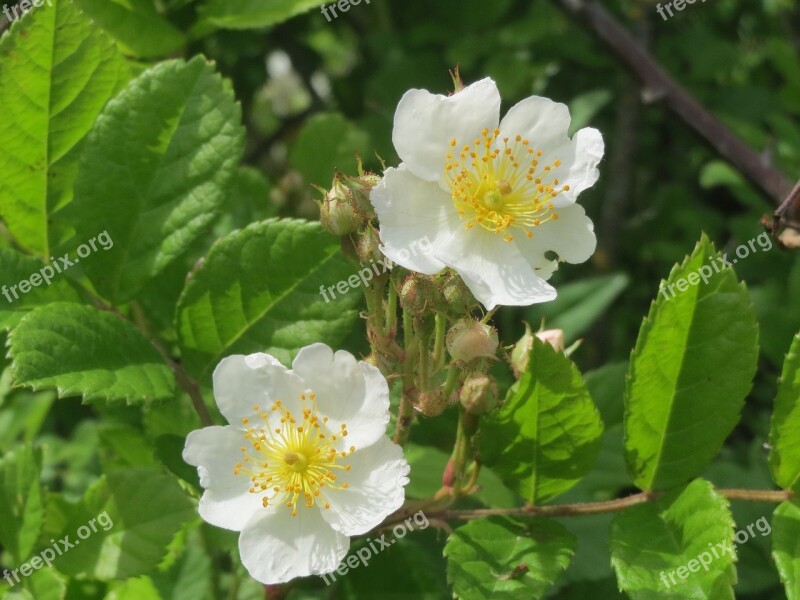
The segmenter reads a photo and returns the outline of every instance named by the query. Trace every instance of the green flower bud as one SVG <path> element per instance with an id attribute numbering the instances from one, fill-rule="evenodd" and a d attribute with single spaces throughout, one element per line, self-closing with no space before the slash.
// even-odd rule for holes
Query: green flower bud
<path id="1" fill-rule="evenodd" d="M 494 381 L 485 375 L 471 375 L 464 381 L 459 394 L 459 400 L 466 411 L 474 415 L 480 415 L 488 413 L 497 406 L 499 398 L 499 393 Z"/>
<path id="2" fill-rule="evenodd" d="M 404 310 L 415 316 L 421 315 L 431 310 L 440 300 L 440 294 L 438 289 L 431 277 L 417 273 L 413 273 L 407 277 L 402 286 L 399 293 L 399 298 L 401 306 Z"/>
<path id="3" fill-rule="evenodd" d="M 320 220 L 324 229 L 337 236 L 344 236 L 357 232 L 364 222 L 364 218 L 354 205 L 351 193 L 338 176 L 334 180 L 333 186 L 326 194 L 320 206 Z"/>
<path id="4" fill-rule="evenodd" d="M 458 274 L 451 269 L 446 269 L 439 279 L 443 297 L 445 302 L 451 311 L 458 314 L 464 314 L 469 313 L 477 307 L 478 303 L 469 289 Z"/>
<path id="5" fill-rule="evenodd" d="M 463 319 L 455 324 L 448 333 L 446 339 L 447 348 L 453 359 L 467 363 L 479 358 L 495 357 L 499 343 L 497 332 L 494 328 L 486 324 L 469 319 Z"/>

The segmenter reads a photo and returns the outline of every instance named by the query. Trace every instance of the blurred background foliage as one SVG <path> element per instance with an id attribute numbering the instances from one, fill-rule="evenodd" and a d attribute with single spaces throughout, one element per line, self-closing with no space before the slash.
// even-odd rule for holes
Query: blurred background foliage
<path id="1" fill-rule="evenodd" d="M 640 87 L 602 46 L 552 0 L 365 0 L 328 22 L 319 10 L 319 0 L 78 0 L 78 5 L 112 36 L 141 71 L 163 57 L 206 55 L 231 80 L 243 107 L 248 136 L 246 157 L 223 217 L 191 256 L 152 283 L 152 289 L 178 298 L 175 271 L 187 271 L 207 250 L 210 241 L 254 221 L 274 216 L 317 218 L 315 184 L 328 187 L 335 169 L 355 173 L 357 151 L 371 171 L 399 162 L 391 142 L 393 112 L 400 97 L 410 87 L 445 93 L 453 88 L 448 71 L 459 65 L 465 83 L 492 76 L 501 90 L 504 111 L 527 95 L 540 94 L 570 105 L 574 130 L 589 125 L 602 131 L 607 145 L 599 183 L 580 197 L 596 228 L 599 250 L 586 265 L 563 265 L 553 278 L 560 298 L 545 306 L 501 310 L 497 318 L 502 340 L 511 345 L 524 331 L 523 321 L 564 328 L 568 342 L 583 338 L 573 358 L 585 374 L 606 423 L 605 443 L 594 472 L 562 501 L 602 500 L 616 496 L 630 487 L 622 452 L 622 392 L 627 360 L 644 315 L 674 263 L 682 261 L 704 230 L 724 253 L 761 234 L 760 217 L 776 207 L 663 105 L 643 102 Z M 800 175 L 800 12 L 794 0 L 719 0 L 691 5 L 664 22 L 650 0 L 608 0 L 604 4 L 702 104 L 793 181 Z M 0 403 L 9 408 L 0 420 L 0 445 L 3 452 L 43 431 L 48 445 L 44 470 L 52 488 L 78 498 L 105 460 L 140 466 L 154 461 L 143 438 L 140 455 L 120 455 L 117 440 L 142 437 L 130 424 L 142 425 L 149 437 L 170 444 L 197 425 L 186 401 L 157 407 L 143 415 L 133 409 L 80 406 L 78 399 L 54 403 L 54 394 L 10 390 L 7 370 L 0 382 Z M 736 272 L 746 282 L 760 319 L 761 366 L 741 423 L 706 476 L 719 486 L 770 487 L 765 448 L 776 378 L 792 336 L 800 329 L 800 256 L 774 247 L 738 262 Z M 416 532 L 324 593 L 343 598 L 447 598 L 442 532 Z M 609 565 L 607 516 L 562 520 L 579 538 L 578 553 L 554 598 L 620 598 Z M 181 581 L 195 583 L 192 599 L 206 598 L 231 584 L 236 599 L 263 598 L 263 588 L 244 577 L 240 567 L 207 555 L 199 533 L 172 569 L 182 570 Z M 419 424 L 409 456 L 416 476 L 409 494 L 421 498 L 437 490 L 455 430 L 454 415 Z M 769 556 L 769 538 L 757 538 L 741 550 L 738 593 L 741 598 L 784 598 Z M 517 501 L 487 470 L 482 495 L 470 501 L 508 507 Z M 72 582 L 67 597 L 100 599 L 105 592 L 97 584 Z M 757 504 L 733 506 L 738 523 L 751 523 L 768 509 Z M 317 579 L 296 585 L 292 598 L 320 598 L 323 583 Z M 132 580 L 118 590 L 116 598 L 148 597 L 142 587 L 159 584 Z M 235 549 L 234 537 L 205 526 L 199 531 L 214 544 Z M 175 339 L 171 310 L 161 310 L 160 328 L 167 339 Z M 361 327 L 350 340 L 349 350 L 366 355 Z M 149 305 L 147 291 L 140 302 L 156 316 L 162 303 Z M 510 380 L 505 368 L 498 366 L 498 376 Z M 408 558 L 421 553 L 425 562 Z"/>

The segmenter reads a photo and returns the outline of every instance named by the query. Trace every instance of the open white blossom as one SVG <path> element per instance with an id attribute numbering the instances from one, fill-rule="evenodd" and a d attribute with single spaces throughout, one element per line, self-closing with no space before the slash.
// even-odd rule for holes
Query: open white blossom
<path id="1" fill-rule="evenodd" d="M 409 269 L 431 276 L 447 266 L 456 270 L 479 301 L 489 309 L 499 305 L 527 305 L 556 298 L 555 289 L 546 282 L 558 265 L 545 254 L 553 251 L 560 260 L 575 263 L 586 261 L 597 247 L 592 223 L 575 199 L 599 179 L 597 166 L 605 150 L 600 132 L 587 127 L 568 138 L 570 116 L 567 106 L 536 95 L 517 103 L 499 122 L 500 96 L 494 81 L 485 78 L 448 97 L 413 88 L 404 95 L 395 111 L 393 143 L 403 163 L 387 170 L 381 183 L 372 190 L 371 199 L 380 221 L 382 251 L 392 260 Z M 409 258 L 402 250 L 423 237 L 432 241 L 432 253 Z"/>
<path id="2" fill-rule="evenodd" d="M 183 457 L 188 463 L 197 466 L 204 492 L 198 508 L 202 518 L 213 525 L 240 532 L 239 547 L 242 562 L 254 579 L 267 584 L 282 583 L 301 576 L 326 574 L 335 570 L 349 548 L 349 536 L 367 533 L 403 504 L 409 466 L 401 449 L 384 435 L 389 419 L 389 388 L 379 369 L 357 360 L 347 351 L 333 351 L 322 343 L 302 348 L 289 370 L 268 353 L 226 357 L 217 367 L 213 375 L 214 393 L 220 411 L 231 425 L 209 427 L 191 432 L 187 438 Z"/>

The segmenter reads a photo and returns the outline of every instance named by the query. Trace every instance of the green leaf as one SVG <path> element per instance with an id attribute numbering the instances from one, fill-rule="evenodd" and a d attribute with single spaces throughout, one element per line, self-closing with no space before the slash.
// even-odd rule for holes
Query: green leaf
<path id="1" fill-rule="evenodd" d="M 39 480 L 41 464 L 41 451 L 26 445 L 9 452 L 0 461 L 0 537 L 0 544 L 11 553 L 17 564 L 27 561 L 31 556 L 36 544 L 41 530 L 44 513 L 43 501 L 44 493 Z"/>
<path id="2" fill-rule="evenodd" d="M 603 431 L 602 421 L 577 368 L 563 353 L 534 338 L 528 369 L 511 389 L 505 403 L 482 426 L 481 440 L 485 462 L 501 476 L 508 487 L 518 492 L 531 504 L 536 505 L 554 498 L 575 485 L 592 467 L 599 449 Z"/>
<path id="3" fill-rule="evenodd" d="M 130 55 L 145 58 L 165 56 L 182 47 L 186 42 L 185 36 L 157 12 L 152 0 L 75 0 L 78 6 L 100 26 L 116 39 L 122 51 Z"/>
<path id="4" fill-rule="evenodd" d="M 772 526 L 773 555 L 778 572 L 785 588 L 787 600 L 800 600 L 800 505 L 796 502 L 784 502 L 774 511 Z"/>
<path id="5" fill-rule="evenodd" d="M 63 276 L 59 275 L 52 266 L 46 266 L 39 260 L 7 248 L 0 248 L 0 271 L 3 275 L 3 281 L 9 283 L 0 289 L 0 329 L 13 327 L 33 308 L 56 301 L 80 301 L 79 295 Z M 30 290 L 24 294 L 18 284 L 24 280 L 28 280 L 24 287 Z M 33 280 L 39 283 L 33 288 L 29 281 L 36 274 Z M 47 278 L 52 282 L 47 286 Z M 48 278 L 42 277 L 43 272 Z"/>
<path id="6" fill-rule="evenodd" d="M 623 272 L 569 283 L 559 288 L 556 300 L 530 308 L 526 314 L 526 320 L 532 323 L 538 323 L 544 318 L 547 329 L 564 329 L 566 343 L 574 341 L 587 331 L 604 313 L 627 287 L 629 283 L 629 277 Z"/>
<path id="7" fill-rule="evenodd" d="M 283 0 L 279 2 L 259 0 L 239 0 L 234 3 L 227 0 L 208 0 L 202 14 L 205 20 L 218 27 L 233 29 L 261 28 L 277 24 L 323 4 L 324 0 Z"/>
<path id="8" fill-rule="evenodd" d="M 159 571 L 150 576 L 155 586 L 159 591 L 161 600 L 207 600 L 214 597 L 211 595 L 213 566 L 202 537 L 198 531 L 193 531 L 189 539 L 185 549 L 179 560 L 164 572 Z"/>
<path id="9" fill-rule="evenodd" d="M 769 461 L 774 480 L 784 489 L 800 493 L 800 437 L 796 434 L 800 429 L 800 333 L 794 339 L 785 360 L 776 398 L 770 434 L 770 452 Z"/>
<path id="10" fill-rule="evenodd" d="M 58 570 L 72 576 L 82 574 L 101 580 L 129 578 L 149 572 L 157 566 L 164 556 L 171 541 L 187 522 L 196 516 L 195 503 L 187 497 L 173 477 L 153 468 L 136 468 L 110 472 L 87 491 L 82 502 L 72 510 L 62 536 L 68 533 L 73 541 L 79 536 L 79 528 L 88 525 L 92 519 L 96 519 L 95 530 L 58 559 Z"/>
<path id="11" fill-rule="evenodd" d="M 568 566 L 574 554 L 576 542 L 574 537 L 559 523 L 543 518 L 530 519 L 524 526 L 507 518 L 494 517 L 487 519 L 474 520 L 456 529 L 449 537 L 443 553 L 447 558 L 447 571 L 448 581 L 453 587 L 455 597 L 465 600 L 483 600 L 487 598 L 503 600 L 542 598 Z"/>
<path id="12" fill-rule="evenodd" d="M 149 577 L 143 576 L 137 578 L 129 579 L 119 586 L 114 588 L 112 592 L 105 596 L 104 600 L 164 600 Z"/>
<path id="13" fill-rule="evenodd" d="M 442 486 L 442 476 L 451 455 L 437 448 L 413 444 L 405 450 L 405 456 L 411 468 L 409 476 L 409 482 L 405 489 L 407 497 L 424 499 L 433 496 Z"/>
<path id="14" fill-rule="evenodd" d="M 636 485 L 644 490 L 661 489 L 677 486 L 696 476 L 710 463 L 737 422 L 756 369 L 758 332 L 753 307 L 743 284 L 739 284 L 732 269 L 721 265 L 712 243 L 703 235 L 691 256 L 680 266 L 676 265 L 641 327 L 635 349 L 632 355 L 626 392 L 625 423 L 627 463 Z M 706 275 L 707 284 L 699 276 Z"/>
<path id="15" fill-rule="evenodd" d="M 625 381 L 628 365 L 624 362 L 616 362 L 607 364 L 597 369 L 584 373 L 584 379 L 594 401 L 597 406 L 606 427 L 623 423 Z"/>
<path id="16" fill-rule="evenodd" d="M 398 600 L 412 599 L 419 600 L 441 600 L 446 597 L 445 561 L 441 553 L 442 544 L 438 534 L 424 519 L 421 524 L 415 516 L 410 528 L 403 524 L 396 525 L 398 536 L 388 529 L 384 538 L 392 547 L 381 550 L 375 541 L 353 539 L 347 556 L 358 556 L 358 550 L 372 546 L 378 548 L 378 553 L 370 552 L 367 563 L 356 563 L 357 567 L 346 571 L 344 577 L 335 572 L 327 575 L 327 579 L 317 578 L 319 588 L 315 590 L 309 589 L 305 595 L 298 595 L 298 600 L 315 600 L 328 597 L 346 600 L 358 600 L 366 598 Z M 326 595 L 322 586 L 327 581 L 337 584 L 336 593 Z M 259 599 L 264 595 L 262 589 Z"/>
<path id="17" fill-rule="evenodd" d="M 315 342 L 323 342 L 335 347 L 357 324 L 356 308 L 362 290 L 354 289 L 327 302 L 320 293 L 320 286 L 331 286 L 358 273 L 358 267 L 342 258 L 339 241 L 323 233 L 320 224 L 294 220 L 270 220 L 254 224 L 221 240 L 212 248 L 203 265 L 189 281 L 179 303 L 177 319 L 182 356 L 189 370 L 198 377 L 207 376 L 224 355 L 267 352 L 287 364 L 300 348 Z"/>
<path id="18" fill-rule="evenodd" d="M 155 454 L 162 464 L 174 474 L 192 485 L 199 490 L 201 489 L 199 476 L 196 468 L 186 463 L 182 457 L 182 453 L 185 446 L 185 438 L 174 435 L 166 434 L 155 439 Z"/>
<path id="19" fill-rule="evenodd" d="M 66 578 L 58 573 L 55 569 L 44 568 L 34 572 L 24 580 L 25 587 L 31 594 L 33 600 L 64 600 L 67 589 L 67 585 Z"/>
<path id="20" fill-rule="evenodd" d="M 734 566 L 733 521 L 726 499 L 714 492 L 713 485 L 699 478 L 683 488 L 671 492 L 656 501 L 634 506 L 615 516 L 611 530 L 612 565 L 616 573 L 619 587 L 635 600 L 676 599 L 690 598 L 700 600 L 734 600 L 732 586 L 736 581 L 736 571 Z"/>
<path id="21" fill-rule="evenodd" d="M 18 243 L 46 259 L 69 232 L 57 218 L 59 211 L 72 200 L 72 190 L 81 144 L 105 104 L 129 78 L 128 67 L 111 40 L 78 11 L 69 0 L 53 0 L 47 4 L 34 9 L 16 22 L 0 41 L 0 105 L 4 111 L 0 123 L 0 139 L 3 147 L 0 153 L 0 214 Z"/>
<path id="22" fill-rule="evenodd" d="M 307 181 L 329 188 L 336 169 L 346 172 L 355 171 L 357 164 L 355 153 L 359 152 L 362 157 L 370 152 L 369 136 L 338 113 L 317 114 L 305 123 L 290 153 L 290 160 Z"/>
<path id="23" fill-rule="evenodd" d="M 106 107 L 88 138 L 75 187 L 76 198 L 70 211 L 79 239 L 85 240 L 97 235 L 100 223 L 114 242 L 111 250 L 93 255 L 86 265 L 86 272 L 100 293 L 118 303 L 131 299 L 149 281 L 182 255 L 209 227 L 218 214 L 235 175 L 243 144 L 240 106 L 235 102 L 232 89 L 201 56 L 189 62 L 171 61 L 158 64 L 133 81 Z"/>
<path id="24" fill-rule="evenodd" d="M 12 371 L 16 384 L 38 389 L 55 388 L 61 398 L 81 394 L 85 402 L 102 401 L 126 401 L 131 404 L 171 398 L 175 395 L 175 381 L 171 371 L 147 339 L 132 325 L 116 315 L 83 305 L 66 303 L 55 303 L 36 309 L 25 317 L 8 337 L 9 355 L 13 360 Z"/>

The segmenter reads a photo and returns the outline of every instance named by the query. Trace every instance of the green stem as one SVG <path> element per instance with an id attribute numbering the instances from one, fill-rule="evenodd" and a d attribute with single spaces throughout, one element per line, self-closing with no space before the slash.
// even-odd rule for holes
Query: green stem
<path id="1" fill-rule="evenodd" d="M 464 418 L 466 413 L 462 407 L 459 407 L 459 417 L 456 435 L 456 439 L 452 454 L 453 468 L 453 495 L 458 496 L 461 490 L 465 472 L 468 453 L 469 440 L 464 423 Z"/>
<path id="2" fill-rule="evenodd" d="M 404 309 L 403 314 L 403 323 L 405 354 L 402 369 L 403 390 L 398 411 L 394 438 L 394 442 L 402 447 L 407 442 L 414 417 L 414 408 L 411 397 L 415 390 L 414 368 L 419 349 L 419 345 L 414 333 L 412 317 Z"/>
<path id="3" fill-rule="evenodd" d="M 386 331 L 388 335 L 395 336 L 397 327 L 397 308 L 398 298 L 396 284 L 393 274 L 390 278 L 386 314 Z"/>
<path id="4" fill-rule="evenodd" d="M 447 323 L 447 319 L 442 313 L 436 313 L 435 318 L 434 349 L 433 348 L 432 362 L 436 371 L 442 368 L 444 359 L 444 349 Z"/>
<path id="5" fill-rule="evenodd" d="M 451 365 L 448 370 L 447 374 L 447 378 L 444 385 L 444 392 L 445 398 L 449 399 L 450 396 L 459 384 L 460 380 L 461 371 L 456 367 Z"/>

